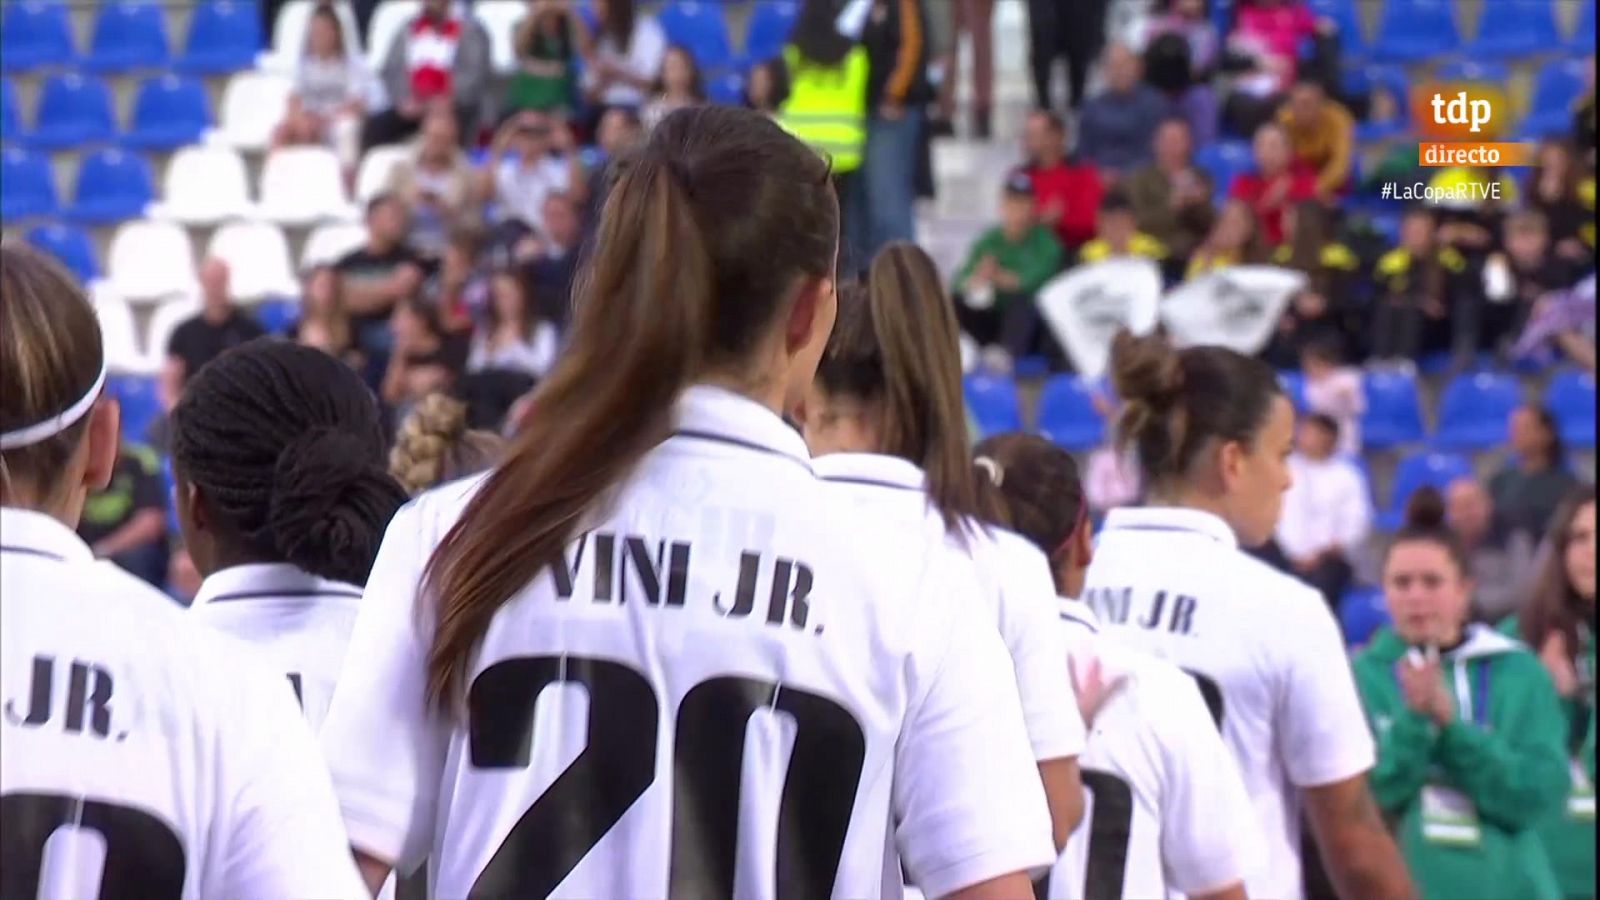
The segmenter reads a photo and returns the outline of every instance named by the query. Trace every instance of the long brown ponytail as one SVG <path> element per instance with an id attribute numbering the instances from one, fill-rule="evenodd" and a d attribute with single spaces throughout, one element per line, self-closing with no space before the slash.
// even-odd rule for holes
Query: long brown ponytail
<path id="1" fill-rule="evenodd" d="M 626 163 L 603 209 L 593 257 L 586 262 L 577 288 L 571 343 L 535 395 L 536 414 L 435 552 L 427 567 L 425 586 L 435 601 L 437 623 L 428 662 L 428 700 L 445 707 L 458 697 L 469 671 L 470 655 L 498 610 L 554 561 L 646 453 L 670 433 L 674 402 L 683 388 L 705 373 L 739 368 L 778 321 L 795 289 L 805 278 L 830 278 L 838 236 L 838 212 L 825 162 L 766 117 L 737 108 L 701 106 L 672 113 L 656 127 L 638 157 Z"/>

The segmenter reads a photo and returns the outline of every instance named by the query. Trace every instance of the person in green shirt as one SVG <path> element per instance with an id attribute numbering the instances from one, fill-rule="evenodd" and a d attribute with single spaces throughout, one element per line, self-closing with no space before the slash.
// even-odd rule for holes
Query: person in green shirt
<path id="1" fill-rule="evenodd" d="M 1035 210 L 1033 181 L 1025 171 L 1014 172 L 1003 185 L 999 224 L 984 232 L 973 245 L 955 279 L 958 324 L 983 348 L 1001 345 L 1014 357 L 1029 352 L 1042 328 L 1034 303 L 1035 294 L 1061 270 L 1065 253 L 1054 231 L 1038 221 Z"/>
<path id="2" fill-rule="evenodd" d="M 1596 494 L 1593 486 L 1583 485 L 1570 493 L 1555 510 L 1539 572 L 1519 612 L 1501 622 L 1501 632 L 1521 639 L 1536 653 L 1550 675 L 1566 712 L 1565 748 L 1570 756 L 1568 789 L 1565 804 L 1541 823 L 1538 830 L 1554 865 L 1563 895 L 1570 900 L 1594 899 L 1596 878 L 1594 761 L 1595 679 L 1596 648 L 1593 634 L 1596 588 Z"/>
<path id="3" fill-rule="evenodd" d="M 1354 662 L 1355 677 L 1378 747 L 1378 761 L 1369 778 L 1376 801 L 1398 826 L 1401 849 L 1424 898 L 1515 898 L 1559 900 L 1561 893 L 1537 826 L 1561 808 L 1567 789 L 1566 726 L 1550 675 L 1525 646 L 1484 625 L 1468 624 L 1472 587 L 1463 550 L 1443 525 L 1444 507 L 1437 491 L 1425 488 L 1411 500 L 1406 523 L 1391 545 L 1383 566 L 1382 585 L 1394 625 L 1381 630 Z"/>
<path id="4" fill-rule="evenodd" d="M 570 110 L 575 93 L 576 61 L 590 42 L 587 26 L 570 0 L 534 0 L 530 5 L 530 12 L 518 25 L 513 39 L 517 65 L 507 84 L 504 105 L 508 116 L 527 110 L 547 112 Z"/>

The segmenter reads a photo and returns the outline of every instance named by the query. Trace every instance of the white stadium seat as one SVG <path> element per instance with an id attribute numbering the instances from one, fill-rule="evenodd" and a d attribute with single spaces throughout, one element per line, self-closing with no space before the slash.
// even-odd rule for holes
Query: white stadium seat
<path id="1" fill-rule="evenodd" d="M 371 70 L 376 73 L 381 71 L 383 62 L 395 37 L 421 10 L 421 0 L 388 0 L 377 5 L 368 26 L 367 58 Z"/>
<path id="2" fill-rule="evenodd" d="M 250 200 L 246 167 L 237 150 L 223 146 L 189 146 L 177 151 L 167 168 L 163 188 L 163 200 L 150 205 L 146 212 L 151 218 L 166 219 L 189 225 L 209 225 L 251 215 L 255 206 Z"/>
<path id="3" fill-rule="evenodd" d="M 232 76 L 223 92 L 218 126 L 205 134 L 206 143 L 229 146 L 241 151 L 258 152 L 266 149 L 271 141 L 272 133 L 284 118 L 293 89 L 293 82 L 288 76 L 266 72 L 243 72 Z"/>
<path id="4" fill-rule="evenodd" d="M 136 220 L 121 224 L 112 240 L 107 268 L 109 287 L 131 303 L 146 303 L 178 296 L 195 296 L 197 291 L 195 259 L 188 235 L 180 225 L 164 221 Z"/>
<path id="5" fill-rule="evenodd" d="M 289 74 L 294 72 L 303 53 L 306 33 L 312 12 L 316 4 L 315 0 L 290 0 L 279 9 L 274 27 L 271 48 L 259 54 L 257 65 L 260 70 Z M 341 23 L 347 50 L 358 53 L 362 51 L 358 28 L 350 3 L 341 0 L 334 4 L 335 12 Z"/>
<path id="6" fill-rule="evenodd" d="M 359 203 L 364 204 L 386 189 L 396 167 L 410 156 L 411 150 L 408 145 L 382 145 L 370 149 L 362 159 L 356 179 L 356 199 Z"/>
<path id="7" fill-rule="evenodd" d="M 145 346 L 146 366 L 150 372 L 160 371 L 165 361 L 167 346 L 174 331 L 186 320 L 200 313 L 202 304 L 194 295 L 168 300 L 155 310 L 149 322 Z"/>
<path id="8" fill-rule="evenodd" d="M 320 226 L 311 232 L 304 245 L 300 262 L 301 272 L 323 265 L 331 265 L 347 254 L 366 244 L 368 235 L 364 225 L 352 223 L 336 223 Z"/>
<path id="9" fill-rule="evenodd" d="M 351 220 L 359 214 L 347 198 L 340 163 L 332 150 L 318 146 L 296 146 L 277 149 L 267 155 L 261 175 L 258 209 L 261 218 L 287 226 L 307 226 L 326 220 Z"/>
<path id="10" fill-rule="evenodd" d="M 490 40 L 492 68 L 498 73 L 507 74 L 516 67 L 514 39 L 516 27 L 528 13 L 529 5 L 519 0 L 479 0 L 472 5 L 472 10 L 487 32 Z"/>
<path id="11" fill-rule="evenodd" d="M 221 259 L 228 263 L 230 270 L 230 290 L 237 301 L 248 304 L 271 298 L 291 298 L 300 296 L 300 286 L 294 274 L 287 241 L 280 227 L 267 222 L 231 222 L 218 229 L 208 244 L 207 256 Z"/>
<path id="12" fill-rule="evenodd" d="M 106 365 L 109 370 L 118 374 L 147 374 L 147 361 L 145 355 L 140 351 L 133 313 L 125 300 L 117 294 L 105 281 L 101 280 L 91 285 L 89 291 L 101 330 Z"/>

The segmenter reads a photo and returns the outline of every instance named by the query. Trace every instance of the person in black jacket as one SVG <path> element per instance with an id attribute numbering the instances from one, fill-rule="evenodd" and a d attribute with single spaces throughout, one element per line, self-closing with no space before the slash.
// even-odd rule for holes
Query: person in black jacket
<path id="1" fill-rule="evenodd" d="M 1085 98 L 1090 67 L 1099 56 L 1105 42 L 1106 18 L 1110 0 L 1027 0 L 1030 40 L 1030 63 L 1037 109 L 1058 110 L 1052 91 L 1052 82 L 1056 60 L 1066 57 L 1071 109 L 1077 110 Z"/>

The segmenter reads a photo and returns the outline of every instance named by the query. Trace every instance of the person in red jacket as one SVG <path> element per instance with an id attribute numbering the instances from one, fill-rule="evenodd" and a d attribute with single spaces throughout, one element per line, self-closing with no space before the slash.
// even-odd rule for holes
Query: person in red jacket
<path id="1" fill-rule="evenodd" d="M 1041 222 L 1052 226 L 1066 249 L 1075 250 L 1094 237 L 1096 218 L 1104 190 L 1099 174 L 1093 165 L 1081 164 L 1066 153 L 1067 137 L 1065 122 L 1054 113 L 1042 110 L 1031 113 L 1025 125 L 1023 142 L 1026 161 L 1022 167 L 1034 186 L 1036 208 Z"/>
<path id="2" fill-rule="evenodd" d="M 1282 127 L 1274 123 L 1263 124 L 1255 133 L 1252 146 L 1257 170 L 1236 176 L 1230 186 L 1229 196 L 1244 201 L 1255 213 L 1268 245 L 1277 246 L 1284 241 L 1284 215 L 1295 204 L 1314 197 L 1316 193 L 1315 173 L 1294 161 L 1288 138 Z"/>

